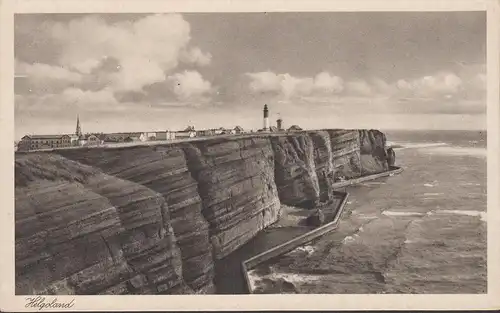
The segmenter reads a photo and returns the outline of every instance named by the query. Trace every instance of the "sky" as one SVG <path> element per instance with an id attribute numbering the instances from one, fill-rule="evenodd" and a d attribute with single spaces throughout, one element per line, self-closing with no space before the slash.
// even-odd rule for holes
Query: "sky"
<path id="1" fill-rule="evenodd" d="M 486 12 L 334 12 L 296 13 L 80 14 L 16 14 L 15 19 L 15 126 L 16 139 L 29 134 L 74 133 L 78 114 L 84 132 L 101 132 L 178 130 L 192 124 L 196 129 L 241 126 L 247 129 L 262 128 L 262 107 L 268 103 L 272 124 L 280 116 L 286 128 L 294 124 L 306 128 L 453 129 L 486 129 Z"/>

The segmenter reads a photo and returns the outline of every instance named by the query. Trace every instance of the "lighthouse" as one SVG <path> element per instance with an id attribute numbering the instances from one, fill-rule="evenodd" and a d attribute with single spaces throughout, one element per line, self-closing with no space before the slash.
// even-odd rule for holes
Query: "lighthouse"
<path id="1" fill-rule="evenodd" d="M 264 123 L 263 129 L 265 130 L 269 130 L 269 113 L 267 104 L 265 104 L 264 107 L 263 111 Z"/>

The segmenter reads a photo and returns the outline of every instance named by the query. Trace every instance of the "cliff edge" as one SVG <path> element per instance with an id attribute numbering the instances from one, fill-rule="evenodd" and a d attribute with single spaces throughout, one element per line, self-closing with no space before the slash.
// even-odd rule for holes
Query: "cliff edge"
<path id="1" fill-rule="evenodd" d="M 375 130 L 341 130 L 337 129 L 277 134 L 260 134 L 208 139 L 177 143 L 127 147 L 106 147 L 57 150 L 46 152 L 17 153 L 15 165 L 16 275 L 16 294 L 214 294 L 214 264 L 250 240 L 260 231 L 279 220 L 281 204 L 312 208 L 332 198 L 332 184 L 337 181 L 389 170 L 385 134 Z"/>

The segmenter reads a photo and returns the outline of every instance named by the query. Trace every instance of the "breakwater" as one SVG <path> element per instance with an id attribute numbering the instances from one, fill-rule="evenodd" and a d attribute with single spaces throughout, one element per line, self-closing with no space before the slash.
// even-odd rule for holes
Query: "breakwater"
<path id="1" fill-rule="evenodd" d="M 335 182 L 386 171 L 389 167 L 384 134 L 375 130 L 343 130 L 337 129 L 278 134 L 263 134 L 210 139 L 178 143 L 114 148 L 87 148 L 16 154 L 15 174 L 16 210 L 16 294 L 215 294 L 216 264 L 253 238 L 261 231 L 278 220 L 282 204 L 309 209 L 332 199 Z"/>

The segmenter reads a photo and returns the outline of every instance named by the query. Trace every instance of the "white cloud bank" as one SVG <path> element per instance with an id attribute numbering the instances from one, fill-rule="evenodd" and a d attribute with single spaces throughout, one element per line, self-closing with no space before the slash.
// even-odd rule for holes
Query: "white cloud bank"
<path id="1" fill-rule="evenodd" d="M 270 71 L 265 72 L 249 73 L 245 75 L 251 79 L 248 86 L 251 93 L 273 93 L 287 100 L 292 98 L 337 95 L 347 97 L 351 96 L 360 97 L 385 97 L 431 99 L 442 99 L 467 94 L 471 97 L 482 98 L 486 87 L 486 75 L 480 72 L 467 77 L 460 77 L 452 72 L 440 72 L 430 75 L 414 79 L 401 79 L 395 82 L 387 82 L 379 78 L 375 78 L 368 80 L 354 80 L 346 81 L 340 77 L 327 72 L 322 72 L 313 77 L 295 77 L 289 74 L 277 74 Z"/>
<path id="2" fill-rule="evenodd" d="M 44 40 L 48 40 L 61 49 L 55 64 L 28 64 L 16 61 L 16 73 L 25 79 L 30 89 L 38 89 L 41 95 L 58 94 L 61 101 L 72 97 L 78 98 L 77 102 L 86 103 L 96 102 L 100 105 L 106 100 L 110 105 L 117 103 L 114 94 L 118 92 L 144 92 L 143 88 L 154 83 L 178 81 L 179 85 L 171 89 L 180 102 L 185 99 L 208 94 L 212 87 L 210 82 L 204 80 L 199 71 L 177 72 L 181 63 L 197 66 L 208 66 L 211 62 L 211 54 L 203 51 L 198 47 L 190 45 L 190 24 L 179 14 L 155 14 L 133 21 L 111 23 L 96 15 L 91 15 L 66 22 L 46 22 L 44 29 Z M 93 82 L 93 91 L 87 90 L 81 82 Z M 51 88 L 51 84 L 58 85 L 60 88 Z M 34 88 L 42 83 L 44 88 Z M 113 66 L 109 67 L 110 59 Z"/>
<path id="3" fill-rule="evenodd" d="M 326 94 L 333 94 L 341 92 L 344 88 L 344 83 L 342 79 L 327 72 L 320 73 L 314 77 L 294 77 L 287 73 L 285 74 L 276 74 L 267 70 L 267 72 L 249 73 L 245 74 L 251 79 L 249 87 L 252 92 L 259 93 L 275 92 L 280 93 L 287 99 L 296 96 L 303 96 L 312 94 L 314 92 Z"/>

